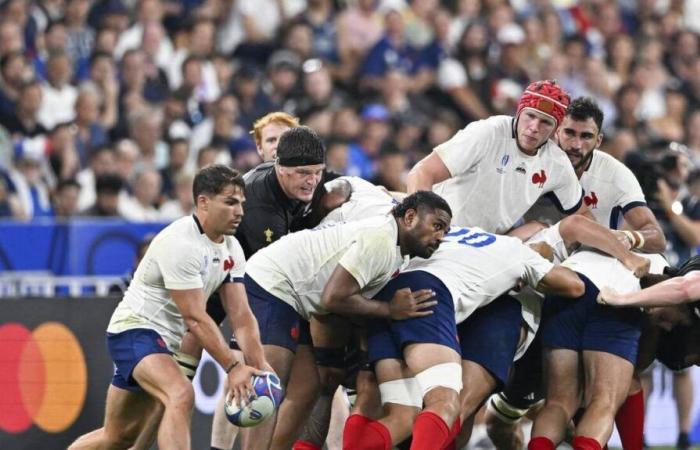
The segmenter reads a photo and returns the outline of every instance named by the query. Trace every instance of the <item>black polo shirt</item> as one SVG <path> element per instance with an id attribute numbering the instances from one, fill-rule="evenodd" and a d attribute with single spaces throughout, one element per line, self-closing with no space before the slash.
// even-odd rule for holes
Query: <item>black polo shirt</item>
<path id="1" fill-rule="evenodd" d="M 246 188 L 246 201 L 244 207 L 244 216 L 236 234 L 247 259 L 260 249 L 277 240 L 288 233 L 295 218 L 301 216 L 304 210 L 305 204 L 301 201 L 288 198 L 282 189 L 276 175 L 274 162 L 265 162 L 253 169 L 244 176 Z"/>

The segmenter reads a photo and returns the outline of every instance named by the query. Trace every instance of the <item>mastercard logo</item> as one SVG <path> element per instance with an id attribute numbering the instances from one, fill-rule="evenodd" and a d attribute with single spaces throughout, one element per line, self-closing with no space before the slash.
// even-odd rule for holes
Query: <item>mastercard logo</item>
<path id="1" fill-rule="evenodd" d="M 65 325 L 55 322 L 45 322 L 32 331 L 18 323 L 7 323 L 0 326 L 0 409 L 0 430 L 12 434 L 22 433 L 34 425 L 47 433 L 57 433 L 65 430 L 71 426 L 80 414 L 85 401 L 87 390 L 87 369 L 83 351 L 76 337 Z"/>

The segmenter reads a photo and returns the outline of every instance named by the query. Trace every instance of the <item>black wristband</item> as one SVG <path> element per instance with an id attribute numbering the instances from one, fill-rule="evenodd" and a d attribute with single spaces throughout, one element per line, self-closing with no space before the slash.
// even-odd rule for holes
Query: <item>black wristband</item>
<path id="1" fill-rule="evenodd" d="M 239 363 L 239 361 L 238 360 L 234 360 L 234 362 L 230 364 L 228 368 L 225 369 L 225 373 L 230 373 Z"/>

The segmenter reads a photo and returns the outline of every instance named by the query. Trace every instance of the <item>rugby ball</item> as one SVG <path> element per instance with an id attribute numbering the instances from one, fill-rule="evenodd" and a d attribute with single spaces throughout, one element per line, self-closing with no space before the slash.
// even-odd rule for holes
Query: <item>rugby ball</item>
<path id="1" fill-rule="evenodd" d="M 262 375 L 256 375 L 252 377 L 252 381 L 253 389 L 256 395 L 249 398 L 241 408 L 232 396 L 228 397 L 224 405 L 225 412 L 228 419 L 231 423 L 239 427 L 252 427 L 258 425 L 273 414 L 283 400 L 284 392 L 279 379 L 275 374 L 269 372 Z"/>

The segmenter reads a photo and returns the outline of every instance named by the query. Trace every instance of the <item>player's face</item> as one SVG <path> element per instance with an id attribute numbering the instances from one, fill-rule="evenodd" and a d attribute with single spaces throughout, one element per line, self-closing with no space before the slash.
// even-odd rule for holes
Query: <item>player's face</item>
<path id="1" fill-rule="evenodd" d="M 240 224 L 244 214 L 243 206 L 245 201 L 245 196 L 243 191 L 239 186 L 229 185 L 209 201 L 207 216 L 209 222 L 218 234 L 227 235 L 233 235 Z"/>
<path id="2" fill-rule="evenodd" d="M 600 145 L 603 137 L 593 118 L 588 118 L 584 121 L 576 120 L 569 116 L 565 116 L 556 134 L 559 146 L 565 151 L 575 170 L 587 164 L 589 154 Z"/>
<path id="3" fill-rule="evenodd" d="M 290 127 L 283 124 L 272 122 L 265 126 L 261 131 L 261 143 L 257 150 L 263 160 L 266 161 L 275 160 L 277 148 L 280 136 L 286 131 L 290 129 Z"/>
<path id="4" fill-rule="evenodd" d="M 281 186 L 286 195 L 290 198 L 306 202 L 311 201 L 315 190 L 321 179 L 325 164 L 292 167 L 278 166 Z"/>
<path id="5" fill-rule="evenodd" d="M 406 235 L 406 241 L 404 247 L 408 252 L 408 256 L 413 257 L 429 258 L 438 248 L 450 226 L 451 216 L 444 210 L 437 209 L 432 211 L 426 210 L 420 210 L 417 212 L 410 210 L 406 213 L 405 218 L 408 229 Z"/>
<path id="6" fill-rule="evenodd" d="M 552 118 L 532 108 L 524 108 L 520 114 L 517 123 L 517 127 L 516 131 L 518 144 L 521 150 L 528 154 L 534 154 L 540 146 L 544 144 L 554 132 L 556 124 Z"/>

